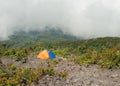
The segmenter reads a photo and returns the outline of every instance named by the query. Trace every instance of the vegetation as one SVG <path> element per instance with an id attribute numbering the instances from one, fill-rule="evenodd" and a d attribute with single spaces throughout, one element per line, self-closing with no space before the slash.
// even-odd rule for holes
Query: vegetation
<path id="1" fill-rule="evenodd" d="M 71 59 L 77 63 L 80 64 L 97 64 L 101 66 L 101 67 L 105 67 L 109 68 L 114 67 L 119 67 L 120 65 L 120 38 L 112 38 L 108 37 L 106 38 L 90 39 L 91 40 L 72 41 L 74 40 L 69 41 L 51 42 L 35 43 L 30 46 L 20 46 L 18 47 L 12 46 L 9 48 L 6 46 L 8 45 L 1 42 L 1 46 L 0 51 L 1 52 L 0 55 L 1 57 L 5 57 L 22 58 L 27 57 L 31 55 L 38 54 L 40 50 L 46 49 L 54 51 L 56 55 L 60 56 L 64 56 L 66 58 Z"/>
<path id="2" fill-rule="evenodd" d="M 78 39 L 74 36 L 69 34 L 67 34 L 62 31 L 58 29 L 52 28 L 48 28 L 50 29 L 47 29 L 39 31 L 29 31 L 27 32 L 23 31 L 15 32 L 13 35 L 9 36 L 9 38 L 10 40 L 3 41 L 5 42 L 3 43 L 8 45 L 5 47 L 9 47 L 8 48 L 12 46 L 18 46 L 16 47 L 21 46 L 31 46 L 31 45 L 36 43 L 37 41 L 37 43 L 46 42 L 52 42 L 61 41 L 70 40 L 74 40 Z"/>
<path id="3" fill-rule="evenodd" d="M 21 59 L 29 56 L 38 54 L 40 50 L 42 50 L 46 49 L 54 51 L 54 53 L 58 56 L 62 56 L 67 59 L 81 65 L 92 64 L 96 64 L 103 68 L 111 68 L 115 67 L 116 68 L 120 68 L 120 38 L 118 37 L 110 37 L 100 38 L 85 40 L 79 40 L 75 37 L 74 36 L 66 35 L 63 32 L 55 30 L 51 31 L 50 31 L 46 30 L 44 34 L 39 32 L 36 32 L 32 31 L 27 33 L 25 32 L 21 32 L 17 33 L 14 35 L 10 36 L 10 40 L 0 42 L 0 57 L 6 57 L 17 58 Z M 52 65 L 55 65 L 59 63 L 53 60 L 48 62 L 53 64 L 46 68 L 42 67 L 41 67 L 37 69 L 31 68 L 17 68 L 12 65 L 9 65 L 2 69 L 1 67 L 0 70 L 0 83 L 2 83 L 2 86 L 7 86 L 5 85 L 14 86 L 19 85 L 25 81 L 27 84 L 32 82 L 38 78 L 38 76 L 46 75 L 47 74 L 51 76 L 52 75 L 57 75 L 61 77 L 63 77 L 67 76 L 67 71 L 61 72 L 57 72 L 54 70 Z M 9 72 L 6 70 L 10 70 Z M 53 40 L 55 41 L 50 41 Z"/>
<path id="4" fill-rule="evenodd" d="M 56 76 L 63 77 L 63 78 L 67 76 L 67 71 L 59 72 L 54 70 L 52 66 L 48 67 L 44 67 L 40 66 L 40 67 L 36 69 L 37 68 L 28 68 L 20 67 L 18 68 L 11 64 L 6 65 L 8 66 L 1 66 L 0 69 L 0 86 L 24 86 L 28 85 L 33 82 L 36 83 L 38 82 L 38 78 L 45 75 L 53 76 L 56 75 Z M 2 68 L 3 67 L 5 68 Z"/>

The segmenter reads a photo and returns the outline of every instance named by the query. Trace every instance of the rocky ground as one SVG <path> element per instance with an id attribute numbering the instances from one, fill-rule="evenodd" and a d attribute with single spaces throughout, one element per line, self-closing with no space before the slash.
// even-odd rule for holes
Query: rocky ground
<path id="1" fill-rule="evenodd" d="M 56 61 L 58 61 L 58 64 L 54 66 L 54 69 L 58 71 L 68 71 L 68 73 L 67 77 L 63 78 L 62 78 L 58 76 L 52 76 L 46 75 L 42 77 L 39 78 L 37 82 L 38 83 L 33 83 L 29 86 L 120 86 L 120 69 L 102 69 L 100 68 L 96 65 L 92 65 L 82 66 L 78 65 L 73 62 L 70 62 L 66 59 L 62 57 L 58 57 L 57 56 Z M 3 64 L 13 63 L 14 65 L 18 67 L 21 66 L 28 68 L 28 67 L 32 67 L 36 68 L 41 65 L 41 61 L 43 63 L 42 65 L 46 66 L 47 64 L 46 65 L 46 60 L 41 60 L 36 58 L 36 56 L 34 56 L 18 61 L 16 60 L 18 59 L 8 58 L 0 58 L 0 60 L 1 60 Z"/>

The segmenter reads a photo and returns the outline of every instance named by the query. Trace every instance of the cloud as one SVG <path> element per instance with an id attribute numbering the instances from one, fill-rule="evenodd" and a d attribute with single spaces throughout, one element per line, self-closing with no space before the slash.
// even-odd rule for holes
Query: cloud
<path id="1" fill-rule="evenodd" d="M 0 38 L 2 39 L 6 39 L 9 35 L 13 34 L 14 31 L 23 30 L 27 31 L 32 30 L 40 30 L 44 28 L 46 26 L 54 26 L 59 27 L 64 31 L 65 31 L 69 32 L 77 36 L 88 37 L 95 37 L 114 36 L 120 36 L 120 24 L 119 26 L 120 19 L 120 1 L 118 0 L 73 0 L 0 0 Z"/>

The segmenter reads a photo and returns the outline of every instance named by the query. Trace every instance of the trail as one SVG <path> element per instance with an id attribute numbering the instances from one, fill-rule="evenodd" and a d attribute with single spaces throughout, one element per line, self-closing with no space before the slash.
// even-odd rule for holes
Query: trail
<path id="1" fill-rule="evenodd" d="M 67 77 L 63 78 L 57 76 L 53 76 L 45 75 L 44 77 L 40 77 L 37 83 L 33 83 L 29 85 L 32 86 L 120 86 L 120 69 L 102 69 L 100 68 L 96 65 L 92 65 L 82 66 L 78 65 L 73 62 L 71 62 L 66 59 L 62 57 L 58 57 L 57 56 L 56 61 L 58 61 L 58 64 L 55 66 L 54 67 L 55 70 L 60 71 L 68 71 L 68 73 Z M 16 59 L 8 58 L 0 58 L 1 62 L 5 64 L 12 63 L 16 66 L 18 66 L 16 67 L 22 66 L 27 68 L 32 67 L 36 68 L 41 65 L 40 61 L 42 60 L 37 59 L 36 56 L 33 56 L 28 58 L 26 59 L 27 60 L 23 59 L 20 61 L 16 61 Z M 41 62 L 45 63 L 44 64 L 44 66 L 47 66 L 46 61 L 48 60 L 45 60 Z"/>

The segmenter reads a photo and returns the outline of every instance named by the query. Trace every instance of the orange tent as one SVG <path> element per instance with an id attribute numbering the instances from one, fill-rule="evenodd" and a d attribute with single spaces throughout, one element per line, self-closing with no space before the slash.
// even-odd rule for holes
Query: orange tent
<path id="1" fill-rule="evenodd" d="M 47 50 L 43 50 L 45 51 L 41 51 L 38 55 L 37 58 L 44 59 L 48 59 L 49 58 L 48 51 Z"/>

